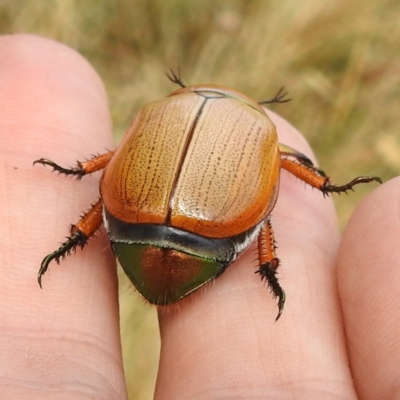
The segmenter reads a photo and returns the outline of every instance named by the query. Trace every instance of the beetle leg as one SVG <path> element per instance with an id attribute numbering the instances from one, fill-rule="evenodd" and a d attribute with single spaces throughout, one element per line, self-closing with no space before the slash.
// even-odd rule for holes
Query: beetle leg
<path id="1" fill-rule="evenodd" d="M 278 307 L 279 311 L 277 316 L 276 321 L 280 318 L 283 310 L 286 298 L 285 293 L 281 287 L 276 276 L 279 265 L 279 260 L 275 254 L 276 245 L 272 228 L 269 217 L 261 229 L 258 238 L 259 268 L 255 273 L 260 274 L 262 280 L 266 279 L 269 287 L 274 298 L 278 298 Z"/>
<path id="2" fill-rule="evenodd" d="M 42 158 L 34 161 L 33 164 L 39 163 L 43 165 L 47 165 L 53 168 L 53 170 L 59 173 L 67 175 L 76 175 L 77 179 L 81 179 L 85 175 L 89 174 L 102 169 L 106 166 L 114 154 L 114 151 L 112 151 L 107 153 L 94 156 L 94 157 L 89 160 L 82 162 L 77 161 L 77 166 L 72 168 L 66 168 L 62 167 L 50 160 L 45 158 Z"/>
<path id="3" fill-rule="evenodd" d="M 38 282 L 41 288 L 43 283 L 41 283 L 42 277 L 46 272 L 51 261 L 54 260 L 59 264 L 60 259 L 68 255 L 79 246 L 83 248 L 86 244 L 89 238 L 93 236 L 102 223 L 102 201 L 101 199 L 91 207 L 91 208 L 80 220 L 76 225 L 72 225 L 70 229 L 70 235 L 64 243 L 55 251 L 45 257 L 42 262 L 38 274 Z"/>
<path id="4" fill-rule="evenodd" d="M 324 172 L 303 159 L 301 153 L 297 154 L 289 154 L 284 151 L 281 155 L 281 167 L 311 186 L 320 190 L 324 196 L 334 192 L 339 193 L 347 192 L 348 190 L 352 190 L 355 185 L 362 183 L 368 183 L 374 181 L 382 183 L 382 180 L 378 177 L 365 176 L 357 177 L 347 184 L 339 186 L 331 184 L 330 179 L 326 176 Z M 295 161 L 288 159 L 288 156 L 295 158 Z"/>

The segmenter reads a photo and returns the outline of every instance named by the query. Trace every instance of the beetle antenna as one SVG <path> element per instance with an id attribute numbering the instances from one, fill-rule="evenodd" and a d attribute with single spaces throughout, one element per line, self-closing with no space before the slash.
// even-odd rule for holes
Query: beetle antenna
<path id="1" fill-rule="evenodd" d="M 258 104 L 262 105 L 265 104 L 280 103 L 278 104 L 285 103 L 291 101 L 291 99 L 285 99 L 285 95 L 286 97 L 288 94 L 288 92 L 284 92 L 284 87 L 281 87 L 274 97 L 271 99 L 258 102 Z"/>
<path id="2" fill-rule="evenodd" d="M 170 71 L 166 73 L 167 78 L 173 83 L 177 84 L 178 85 L 182 88 L 185 88 L 186 86 L 182 81 L 180 74 L 180 71 L 178 66 L 176 73 L 173 69 L 170 69 Z"/>

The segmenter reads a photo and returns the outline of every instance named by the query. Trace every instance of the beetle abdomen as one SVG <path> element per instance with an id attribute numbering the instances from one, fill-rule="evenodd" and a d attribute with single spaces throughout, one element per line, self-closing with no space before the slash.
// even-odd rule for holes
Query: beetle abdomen
<path id="1" fill-rule="evenodd" d="M 141 111 L 123 142 L 107 167 L 101 185 L 107 185 L 107 191 L 101 191 L 106 209 L 120 220 L 132 223 L 153 223 L 176 227 L 208 237 L 223 237 L 234 236 L 251 228 L 263 220 L 274 205 L 279 177 L 279 153 L 275 128 L 267 116 L 260 111 L 258 106 L 252 107 L 238 98 L 226 96 L 226 92 L 182 92 L 162 100 L 148 104 Z"/>
<path id="2" fill-rule="evenodd" d="M 249 231 L 233 237 L 217 239 L 207 238 L 171 227 L 151 224 L 134 224 L 120 221 L 105 210 L 104 215 L 104 220 L 114 252 L 121 266 L 131 281 L 145 299 L 155 305 L 167 305 L 177 301 L 222 274 L 239 253 L 250 243 L 259 232 L 260 226 L 256 226 Z"/>

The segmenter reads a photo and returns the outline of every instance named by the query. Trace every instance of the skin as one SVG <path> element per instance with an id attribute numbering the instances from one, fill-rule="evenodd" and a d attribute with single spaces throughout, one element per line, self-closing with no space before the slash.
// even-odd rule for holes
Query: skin
<path id="1" fill-rule="evenodd" d="M 174 399 L 400 399 L 400 328 L 399 207 L 400 181 L 395 179 L 374 190 L 359 206 L 349 222 L 340 245 L 336 215 L 331 201 L 283 171 L 279 198 L 272 220 L 281 261 L 280 278 L 289 299 L 279 323 L 274 321 L 278 309 L 266 286 L 254 273 L 256 266 L 254 245 L 216 282 L 175 307 L 159 312 L 162 343 L 160 367 L 155 396 L 157 400 Z M 2 271 L 0 286 L 0 397 L 24 399 L 126 399 L 121 357 L 118 321 L 117 286 L 114 262 L 103 233 L 92 239 L 86 250 L 64 260 L 61 268 L 53 264 L 44 279 L 44 290 L 39 290 L 35 274 L 44 255 L 56 248 L 66 233 L 66 227 L 97 199 L 98 176 L 86 177 L 84 183 L 50 174 L 50 169 L 32 166 L 32 160 L 48 156 L 65 166 L 112 147 L 110 119 L 104 86 L 89 64 L 73 50 L 50 40 L 28 35 L 10 35 L 0 38 L 1 155 L 0 160 L 0 264 Z M 281 141 L 313 157 L 310 149 L 299 133 L 285 121 L 272 113 Z"/>

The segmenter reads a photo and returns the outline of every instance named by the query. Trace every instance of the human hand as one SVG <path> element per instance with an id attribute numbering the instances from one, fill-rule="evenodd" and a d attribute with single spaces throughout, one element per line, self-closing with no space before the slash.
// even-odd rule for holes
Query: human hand
<path id="1" fill-rule="evenodd" d="M 280 281 L 287 294 L 287 302 L 281 319 L 275 323 L 277 308 L 266 286 L 256 274 L 255 248 L 250 249 L 216 281 L 170 310 L 159 312 L 162 343 L 160 367 L 155 397 L 161 399 L 258 398 L 357 399 L 355 387 L 361 399 L 393 398 L 398 380 L 400 315 L 399 306 L 400 287 L 397 247 L 400 230 L 397 211 L 400 183 L 394 180 L 377 190 L 363 202 L 351 220 L 342 240 L 337 271 L 335 266 L 339 248 L 339 234 L 332 202 L 283 171 L 279 199 L 271 217 L 278 246 L 277 255 L 281 260 Z M 68 222 L 72 222 L 96 200 L 98 183 L 95 178 L 85 177 L 85 185 L 68 178 L 61 179 L 47 169 L 32 167 L 32 160 L 48 155 L 64 166 L 111 146 L 111 125 L 105 91 L 98 77 L 79 55 L 62 45 L 37 37 L 10 35 L 0 38 L 2 96 L 0 189 L 2 199 L 0 232 L 2 277 L 0 291 L 0 321 L 2 385 L 0 389 L 1 398 L 99 398 L 110 399 L 125 398 L 118 323 L 117 286 L 113 258 L 103 235 L 91 240 L 85 250 L 63 261 L 62 268 L 53 268 L 46 274 L 44 291 L 39 289 L 35 276 L 43 256 L 55 248 L 65 235 Z M 271 113 L 277 126 L 281 141 L 309 155 L 310 151 L 304 140 L 288 123 Z M 342 301 L 340 305 L 337 282 Z"/>

